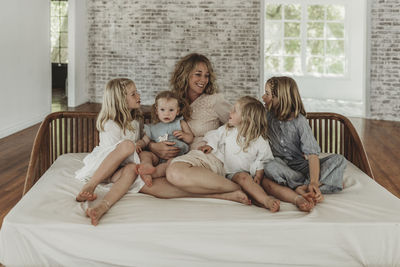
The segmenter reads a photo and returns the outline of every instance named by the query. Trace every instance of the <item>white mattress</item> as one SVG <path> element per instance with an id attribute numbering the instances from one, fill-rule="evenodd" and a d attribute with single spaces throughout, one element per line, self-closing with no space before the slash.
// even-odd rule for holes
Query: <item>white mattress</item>
<path id="1" fill-rule="evenodd" d="M 292 204 L 282 203 L 280 212 L 271 213 L 264 209 L 223 200 L 189 198 L 165 200 L 142 194 L 127 194 L 103 217 L 97 227 L 92 226 L 84 213 L 85 206 L 74 200 L 82 185 L 80 181 L 73 178 L 74 172 L 83 165 L 81 161 L 86 154 L 68 154 L 60 157 L 34 186 L 9 213 L 5 218 L 0 233 L 0 262 L 7 266 L 204 266 L 312 266 L 395 266 L 400 264 L 400 201 L 353 165 L 349 163 L 345 173 L 345 189 L 340 193 L 326 196 L 324 202 L 316 206 L 311 213 L 300 212 Z"/>

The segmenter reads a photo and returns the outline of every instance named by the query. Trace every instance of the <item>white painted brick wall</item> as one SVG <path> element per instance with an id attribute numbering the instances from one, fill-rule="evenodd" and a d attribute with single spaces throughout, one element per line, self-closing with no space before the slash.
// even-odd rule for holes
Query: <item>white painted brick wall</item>
<path id="1" fill-rule="evenodd" d="M 395 120 L 400 121 L 400 0 L 373 0 L 371 8 L 371 80 L 370 105 L 371 117 L 376 119 Z"/>
<path id="2" fill-rule="evenodd" d="M 189 0 L 185 1 L 165 0 L 142 0 L 138 1 L 122 0 L 88 0 L 89 52 L 89 95 L 92 102 L 101 102 L 102 93 L 106 83 L 109 79 L 117 77 L 128 77 L 133 79 L 141 93 L 143 104 L 152 104 L 156 93 L 161 90 L 169 90 L 169 78 L 177 60 L 188 53 L 195 52 L 205 54 L 212 62 L 218 78 L 218 83 L 220 90 L 232 102 L 241 95 L 250 95 L 257 96 L 259 92 L 260 40 L 260 0 L 221 0 L 207 1 Z"/>

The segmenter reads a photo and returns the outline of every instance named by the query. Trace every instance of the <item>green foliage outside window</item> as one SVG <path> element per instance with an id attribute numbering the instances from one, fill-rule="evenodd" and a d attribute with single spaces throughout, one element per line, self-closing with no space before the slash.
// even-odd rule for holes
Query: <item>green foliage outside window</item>
<path id="1" fill-rule="evenodd" d="M 345 75 L 345 26 L 344 22 L 345 16 L 345 7 L 338 5 L 307 5 L 302 9 L 302 4 L 275 4 L 266 4 L 265 43 L 265 68 L 268 72 L 298 74 L 341 76 Z M 305 23 L 304 27 L 305 31 L 303 33 L 302 23 Z M 307 14 L 301 14 L 304 9 Z M 305 60 L 303 67 L 301 60 Z"/>

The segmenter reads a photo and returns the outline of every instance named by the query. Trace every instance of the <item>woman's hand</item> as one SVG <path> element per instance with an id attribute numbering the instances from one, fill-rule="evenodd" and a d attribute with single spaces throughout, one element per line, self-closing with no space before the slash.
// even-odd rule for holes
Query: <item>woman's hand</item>
<path id="1" fill-rule="evenodd" d="M 149 144 L 149 147 L 150 151 L 157 155 L 160 158 L 168 160 L 168 159 L 176 157 L 179 154 L 180 150 L 179 148 L 174 146 L 175 144 L 175 142 L 165 141 L 164 142 L 160 142 L 156 143 L 152 142 Z"/>
<path id="2" fill-rule="evenodd" d="M 202 145 L 204 146 L 201 146 L 197 149 L 200 150 L 204 153 L 206 154 L 210 153 L 213 149 L 211 146 L 207 145 Z"/>

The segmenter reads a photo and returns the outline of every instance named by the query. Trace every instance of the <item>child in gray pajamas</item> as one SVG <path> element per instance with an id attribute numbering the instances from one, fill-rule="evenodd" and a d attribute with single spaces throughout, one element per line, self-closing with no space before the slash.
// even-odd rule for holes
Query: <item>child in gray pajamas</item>
<path id="1" fill-rule="evenodd" d="M 306 113 L 298 91 L 297 83 L 291 77 L 272 77 L 266 83 L 263 99 L 268 110 L 267 116 L 268 124 L 268 136 L 273 154 L 275 159 L 265 164 L 264 169 L 265 175 L 278 183 L 289 187 L 298 193 L 305 196 L 311 197 L 315 203 L 323 201 L 323 193 L 333 193 L 341 191 L 343 187 L 343 175 L 347 162 L 345 158 L 341 155 L 335 154 L 319 159 L 320 148 L 312 133 L 311 129 L 305 117 Z"/>

